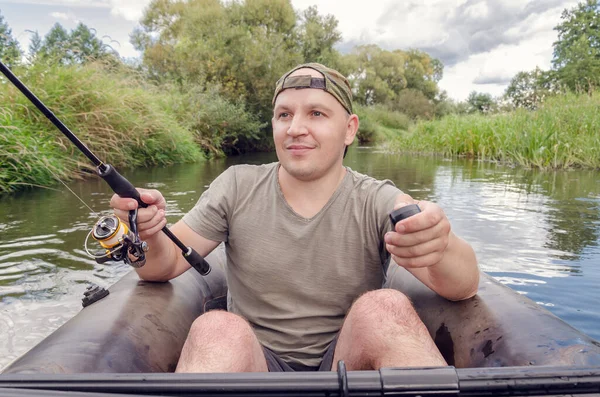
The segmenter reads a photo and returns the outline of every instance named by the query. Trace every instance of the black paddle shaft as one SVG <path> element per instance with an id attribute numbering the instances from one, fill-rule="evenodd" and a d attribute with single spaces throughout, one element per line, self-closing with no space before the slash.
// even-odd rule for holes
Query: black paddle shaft
<path id="1" fill-rule="evenodd" d="M 0 70 L 7 78 L 12 83 L 66 136 L 85 156 L 93 162 L 96 167 L 97 174 L 106 181 L 114 192 L 121 197 L 135 199 L 143 209 L 149 206 L 141 200 L 139 192 L 135 188 L 126 178 L 119 174 L 115 168 L 108 164 L 103 163 L 79 138 L 40 101 L 12 72 L 0 59 Z M 207 275 L 210 271 L 210 266 L 203 257 L 190 247 L 185 246 L 165 225 L 162 230 L 181 250 L 183 255 L 191 266 L 197 270 L 202 275 Z"/>

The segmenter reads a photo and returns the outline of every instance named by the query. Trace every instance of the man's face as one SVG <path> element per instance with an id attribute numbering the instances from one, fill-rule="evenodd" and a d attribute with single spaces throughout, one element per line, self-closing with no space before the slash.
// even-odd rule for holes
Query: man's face
<path id="1" fill-rule="evenodd" d="M 298 179 L 307 181 L 317 179 L 325 175 L 342 162 L 345 146 L 352 144 L 358 125 L 358 118 L 354 115 L 350 116 L 339 102 L 330 94 L 320 89 L 299 89 L 291 88 L 282 91 L 277 97 L 274 107 L 274 113 L 272 121 L 274 141 L 278 158 L 285 171 L 292 176 Z M 309 75 L 322 78 L 320 73 L 312 69 L 299 69 L 289 76 Z"/>

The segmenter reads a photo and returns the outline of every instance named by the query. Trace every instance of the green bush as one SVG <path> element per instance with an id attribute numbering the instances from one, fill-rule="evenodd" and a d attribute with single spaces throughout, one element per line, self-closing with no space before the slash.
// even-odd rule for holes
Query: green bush
<path id="1" fill-rule="evenodd" d="M 260 123 L 258 116 L 247 111 L 243 101 L 233 102 L 226 99 L 220 93 L 218 88 L 214 87 L 204 90 L 198 86 L 193 86 L 187 92 L 172 96 L 171 109 L 176 115 L 179 122 L 194 134 L 195 139 L 205 153 L 209 155 L 237 154 L 243 152 L 265 149 L 265 142 L 270 142 L 270 137 L 266 137 L 264 131 L 267 123 Z"/>
<path id="2" fill-rule="evenodd" d="M 423 92 L 413 89 L 404 89 L 399 93 L 398 97 L 391 106 L 391 108 L 406 115 L 413 120 L 420 119 L 432 119 L 435 114 L 435 105 L 425 96 Z"/>
<path id="3" fill-rule="evenodd" d="M 366 106 L 356 105 L 354 111 L 359 116 L 360 124 L 359 130 L 357 137 L 360 143 L 364 143 L 375 142 L 390 139 L 401 133 L 402 130 L 407 130 L 411 123 L 409 117 L 402 113 L 391 110 L 382 105 Z"/>

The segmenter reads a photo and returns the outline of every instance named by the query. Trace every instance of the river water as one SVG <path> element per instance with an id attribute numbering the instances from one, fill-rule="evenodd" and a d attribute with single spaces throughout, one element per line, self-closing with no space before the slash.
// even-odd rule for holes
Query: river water
<path id="1" fill-rule="evenodd" d="M 469 160 L 455 160 L 387 154 L 376 149 L 359 147 L 351 149 L 344 163 L 351 168 L 380 179 L 391 179 L 397 186 L 417 199 L 435 201 L 444 209 L 456 233 L 471 243 L 477 254 L 482 270 L 546 308 L 579 330 L 600 341 L 600 172 L 579 170 L 548 172 L 528 170 Z M 54 189 L 39 189 L 0 199 L 0 370 L 81 310 L 81 297 L 90 281 L 107 288 L 131 269 L 122 264 L 99 265 L 85 255 L 83 243 L 92 225 L 102 215 L 109 214 L 108 202 L 112 194 L 102 180 L 87 180 L 68 185 L 91 209 L 60 184 Z M 205 163 L 158 168 L 123 170 L 123 174 L 136 186 L 161 189 L 168 202 L 167 220 L 172 224 L 194 205 L 200 194 L 216 176 L 229 166 L 238 163 L 263 163 L 275 160 L 275 154 L 267 153 L 216 160 Z"/>

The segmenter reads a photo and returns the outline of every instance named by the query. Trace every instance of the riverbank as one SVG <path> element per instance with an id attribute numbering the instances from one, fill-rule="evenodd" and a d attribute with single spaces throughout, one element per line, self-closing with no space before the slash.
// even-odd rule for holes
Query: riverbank
<path id="1" fill-rule="evenodd" d="M 271 138 L 265 133 L 267 125 L 248 112 L 243 103 L 231 103 L 210 90 L 188 92 L 166 85 L 156 86 L 139 77 L 132 69 L 117 65 L 90 64 L 85 66 L 67 66 L 37 65 L 26 68 L 18 68 L 14 71 L 54 113 L 101 159 L 117 167 L 139 167 L 201 161 L 208 157 L 227 153 L 228 148 L 246 147 L 248 151 L 269 149 Z M 542 169 L 585 168 L 600 169 L 600 95 L 596 93 L 592 96 L 568 94 L 550 99 L 536 111 L 520 109 L 504 114 L 449 115 L 437 120 L 412 122 L 405 114 L 390 111 L 381 106 L 355 106 L 362 121 L 357 141 L 361 144 L 382 145 L 392 152 L 403 153 L 438 154 L 449 157 L 465 156 Z M 7 194 L 34 186 L 48 187 L 56 183 L 84 177 L 92 171 L 90 162 L 11 84 L 0 84 L 0 194 Z"/>
<path id="2" fill-rule="evenodd" d="M 111 70 L 105 65 L 89 65 L 85 67 L 46 66 L 37 65 L 29 68 L 17 68 L 14 72 L 50 109 L 64 124 L 102 160 L 118 167 L 138 167 L 200 161 L 203 156 L 191 133 L 180 125 L 170 110 L 169 96 L 139 79 L 118 66 Z M 91 171 L 91 163 L 12 84 L 0 84 L 0 194 L 13 192 L 32 186 L 52 186 L 59 180 L 66 181 L 83 177 Z"/>
<path id="3" fill-rule="evenodd" d="M 541 107 L 534 111 L 519 109 L 509 113 L 488 115 L 479 114 L 467 115 L 450 115 L 438 120 L 417 122 L 406 132 L 399 131 L 389 144 L 389 149 L 394 152 L 411 152 L 443 155 L 447 157 L 463 156 L 496 161 L 526 167 L 545 169 L 587 168 L 600 169 L 600 94 L 596 92 L 592 95 L 565 94 L 548 99 Z"/>

